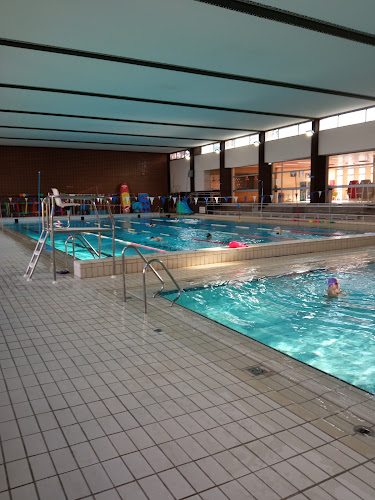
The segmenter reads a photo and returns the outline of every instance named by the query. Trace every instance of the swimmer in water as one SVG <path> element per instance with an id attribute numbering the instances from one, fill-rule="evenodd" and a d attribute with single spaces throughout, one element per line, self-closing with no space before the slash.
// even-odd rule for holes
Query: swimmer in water
<path id="1" fill-rule="evenodd" d="M 341 289 L 340 288 L 339 282 L 337 278 L 329 278 L 328 280 L 328 284 L 327 295 L 331 297 L 335 297 L 343 293 Z"/>
<path id="2" fill-rule="evenodd" d="M 212 239 L 212 235 L 209 233 L 206 234 L 206 239 Z"/>
<path id="3" fill-rule="evenodd" d="M 269 232 L 273 233 L 271 232 L 276 232 L 274 233 L 278 235 L 282 235 L 282 232 L 283 234 L 281 227 L 279 226 L 277 227 L 276 227 L 270 230 L 272 231 Z"/>
<path id="4" fill-rule="evenodd" d="M 155 227 L 155 224 L 151 223 L 147 225 L 150 227 Z"/>
<path id="5" fill-rule="evenodd" d="M 156 236 L 158 237 L 151 237 L 150 240 L 157 241 L 164 241 L 162 237 L 160 236 Z"/>

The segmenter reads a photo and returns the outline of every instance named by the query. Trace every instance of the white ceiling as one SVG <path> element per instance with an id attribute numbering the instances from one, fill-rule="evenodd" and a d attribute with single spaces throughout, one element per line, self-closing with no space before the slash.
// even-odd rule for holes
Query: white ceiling
<path id="1" fill-rule="evenodd" d="M 312 18 L 316 21 L 312 30 L 304 27 L 305 17 L 291 17 L 291 23 L 273 20 L 195 0 L 79 0 L 2 0 L 0 26 L 0 145 L 37 146 L 159 152 L 171 152 L 338 113 L 375 105 L 375 31 L 374 27 L 375 5 L 374 0 L 361 0 L 360 4 L 351 0 L 306 0 L 261 1 L 258 5 L 285 9 L 290 14 Z M 214 1 L 235 8 L 252 6 L 255 1 Z M 358 41 L 361 34 L 352 29 L 367 33 L 366 42 Z M 338 25 L 333 35 L 326 22 Z"/>

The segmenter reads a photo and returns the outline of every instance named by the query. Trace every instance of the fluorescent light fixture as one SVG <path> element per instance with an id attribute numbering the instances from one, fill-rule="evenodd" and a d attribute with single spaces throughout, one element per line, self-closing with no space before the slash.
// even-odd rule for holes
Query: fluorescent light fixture
<path id="1" fill-rule="evenodd" d="M 313 130 L 307 130 L 305 133 L 306 136 L 309 137 L 313 136 L 314 132 Z"/>
<path id="2" fill-rule="evenodd" d="M 190 152 L 191 151 L 187 150 L 185 152 L 185 158 L 186 160 L 190 160 Z"/>
<path id="3" fill-rule="evenodd" d="M 261 142 L 259 141 L 255 141 L 254 140 L 253 145 L 257 147 L 260 146 Z"/>

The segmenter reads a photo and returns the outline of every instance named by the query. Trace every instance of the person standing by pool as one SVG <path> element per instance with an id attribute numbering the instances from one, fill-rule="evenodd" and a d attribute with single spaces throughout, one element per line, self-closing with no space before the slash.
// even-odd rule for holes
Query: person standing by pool
<path id="1" fill-rule="evenodd" d="M 328 284 L 327 295 L 331 297 L 333 297 L 337 296 L 342 293 L 343 293 L 341 289 L 340 290 L 339 280 L 336 278 L 329 278 L 328 280 Z"/>

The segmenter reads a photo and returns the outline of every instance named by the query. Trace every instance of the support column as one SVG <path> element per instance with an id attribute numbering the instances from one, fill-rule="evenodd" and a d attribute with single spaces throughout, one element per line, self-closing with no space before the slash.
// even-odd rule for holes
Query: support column
<path id="1" fill-rule="evenodd" d="M 190 167 L 189 173 L 190 179 L 190 192 L 194 192 L 195 190 L 195 172 L 194 167 L 195 159 L 194 152 L 194 148 L 192 148 L 188 151 L 190 151 L 190 163 L 189 167 Z"/>
<path id="2" fill-rule="evenodd" d="M 311 138 L 311 185 L 310 190 L 311 194 L 310 199 L 310 203 L 325 203 L 328 199 L 327 193 L 328 175 L 328 157 L 323 155 L 319 155 L 319 119 L 313 120 L 313 125 L 312 129 L 314 133 Z"/>
<path id="3" fill-rule="evenodd" d="M 167 179 L 168 193 L 171 193 L 171 188 L 172 188 L 171 184 L 170 167 L 170 154 L 167 154 Z"/>
<path id="4" fill-rule="evenodd" d="M 262 192 L 264 197 L 263 203 L 270 203 L 271 201 L 270 195 L 272 195 L 272 164 L 265 163 L 265 132 L 260 132 L 259 137 L 260 144 L 259 147 L 259 162 L 258 160 L 259 167 L 258 184 L 259 182 L 258 191 L 258 196 L 259 202 L 261 202 Z"/>
<path id="5" fill-rule="evenodd" d="M 232 170 L 228 168 L 225 168 L 225 141 L 221 141 L 220 144 L 220 193 L 221 197 L 230 197 L 232 194 Z"/>

